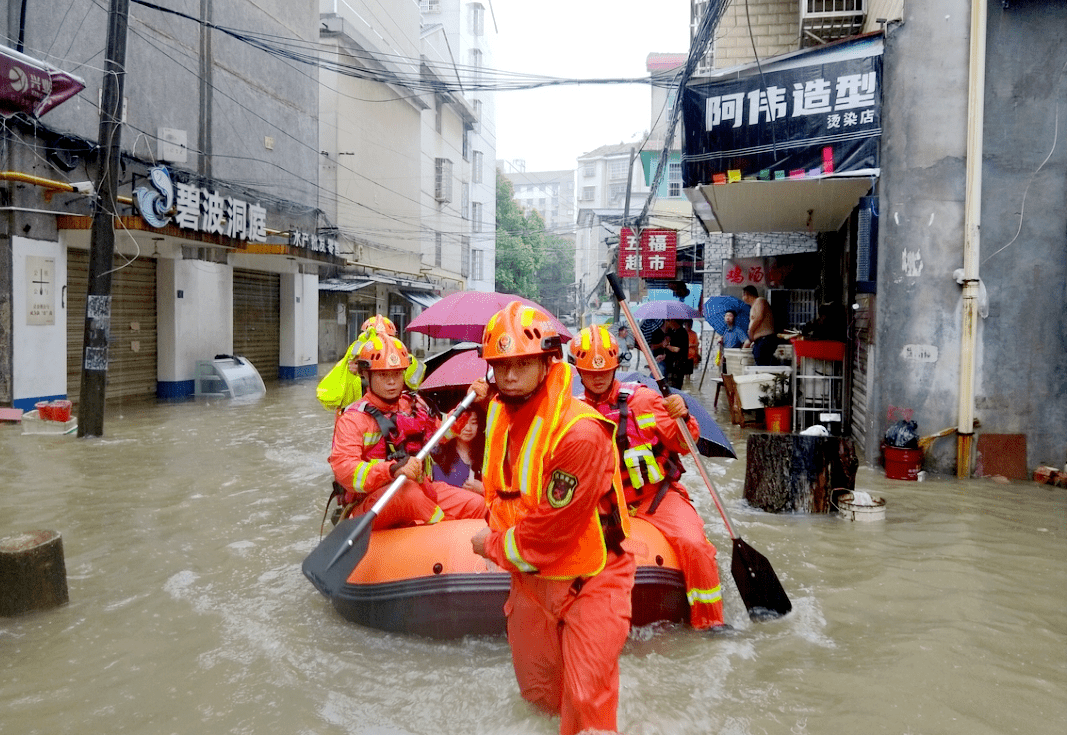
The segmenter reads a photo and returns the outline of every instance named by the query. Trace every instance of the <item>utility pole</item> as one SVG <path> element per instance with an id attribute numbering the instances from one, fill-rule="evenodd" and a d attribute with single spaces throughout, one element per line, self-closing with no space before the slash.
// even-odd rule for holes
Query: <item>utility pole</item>
<path id="1" fill-rule="evenodd" d="M 108 362 L 114 241 L 114 219 L 117 209 L 116 197 L 121 146 L 121 123 L 124 89 L 129 10 L 129 0 L 110 0 L 105 71 L 101 101 L 99 136 L 99 171 L 96 189 L 97 195 L 92 222 L 79 409 L 78 437 L 103 435 L 103 421 Z"/>
<path id="2" fill-rule="evenodd" d="M 629 227 L 629 214 L 632 185 L 633 170 L 636 153 L 636 149 L 631 146 L 626 193 L 622 228 Z M 617 270 L 617 264 L 622 241 L 620 236 L 620 242 L 616 249 L 616 254 L 614 259 L 609 258 L 609 269 L 613 271 Z M 616 299 L 613 308 L 613 324 L 618 324 L 620 319 L 620 305 L 618 299 Z"/>

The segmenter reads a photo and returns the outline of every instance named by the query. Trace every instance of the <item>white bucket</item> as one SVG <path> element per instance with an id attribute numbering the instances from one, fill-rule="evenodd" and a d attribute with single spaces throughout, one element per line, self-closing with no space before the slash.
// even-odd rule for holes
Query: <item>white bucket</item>
<path id="1" fill-rule="evenodd" d="M 851 521 L 866 522 L 884 520 L 886 516 L 886 502 L 882 497 L 871 496 L 874 505 L 859 505 L 854 502 L 855 495 L 849 491 L 836 496 L 835 504 L 839 514 L 844 518 Z"/>

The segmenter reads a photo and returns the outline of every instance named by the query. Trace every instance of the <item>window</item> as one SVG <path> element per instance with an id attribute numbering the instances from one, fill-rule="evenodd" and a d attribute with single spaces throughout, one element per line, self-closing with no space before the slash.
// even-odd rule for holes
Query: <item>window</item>
<path id="1" fill-rule="evenodd" d="M 435 94 L 435 130 L 438 134 L 442 133 L 443 127 L 443 112 L 444 104 L 442 98 Z"/>
<path id="2" fill-rule="evenodd" d="M 469 209 L 469 200 L 470 186 L 468 182 L 463 182 L 461 186 L 461 202 L 460 206 L 461 214 L 461 218 L 465 220 L 468 219 Z"/>
<path id="3" fill-rule="evenodd" d="M 440 0 L 420 0 L 420 8 L 423 12 L 440 13 Z"/>
<path id="4" fill-rule="evenodd" d="M 482 183 L 483 179 L 482 169 L 483 163 L 483 153 L 480 151 L 473 151 L 472 172 L 472 183 Z"/>
<path id="5" fill-rule="evenodd" d="M 447 203 L 452 201 L 452 161 L 444 158 L 437 158 L 435 161 L 435 197 L 439 203 Z"/>
<path id="6" fill-rule="evenodd" d="M 469 54 L 471 71 L 471 78 L 473 82 L 477 83 L 481 82 L 482 74 L 483 52 L 478 49 L 471 49 Z"/>
<path id="7" fill-rule="evenodd" d="M 478 202 L 473 202 L 471 205 L 471 215 L 472 223 L 471 232 L 478 233 L 482 231 L 482 204 Z"/>
<path id="8" fill-rule="evenodd" d="M 618 159 L 609 162 L 608 176 L 610 180 L 626 179 L 629 171 L 629 161 L 626 159 Z"/>
<path id="9" fill-rule="evenodd" d="M 435 242 L 434 263 L 436 267 L 441 267 L 443 254 L 443 237 L 442 233 L 438 231 L 439 232 L 435 232 Z"/>
<path id="10" fill-rule="evenodd" d="M 484 279 L 484 251 L 482 250 L 476 249 L 471 251 L 471 279 L 480 281 Z"/>
<path id="11" fill-rule="evenodd" d="M 471 254 L 470 239 L 467 237 L 461 237 L 461 275 L 464 277 L 469 277 L 470 273 L 470 264 Z"/>
<path id="12" fill-rule="evenodd" d="M 681 196 L 682 182 L 682 164 L 679 162 L 668 162 L 668 197 L 677 197 Z"/>
<path id="13" fill-rule="evenodd" d="M 470 6 L 470 30 L 473 35 L 480 36 L 484 34 L 484 6 L 479 3 L 472 3 Z"/>
<path id="14" fill-rule="evenodd" d="M 595 164 L 589 163 L 583 165 L 583 176 L 587 178 L 594 177 L 596 173 L 596 169 Z"/>
<path id="15" fill-rule="evenodd" d="M 595 199 L 596 187 L 592 186 L 582 187 L 581 196 L 581 201 L 591 201 Z"/>
<path id="16" fill-rule="evenodd" d="M 479 134 L 482 129 L 482 101 L 475 99 L 472 103 L 476 119 L 473 130 Z"/>
<path id="17" fill-rule="evenodd" d="M 626 190 L 627 186 L 626 183 L 612 183 L 609 187 L 609 200 L 613 202 L 624 199 L 626 194 Z"/>

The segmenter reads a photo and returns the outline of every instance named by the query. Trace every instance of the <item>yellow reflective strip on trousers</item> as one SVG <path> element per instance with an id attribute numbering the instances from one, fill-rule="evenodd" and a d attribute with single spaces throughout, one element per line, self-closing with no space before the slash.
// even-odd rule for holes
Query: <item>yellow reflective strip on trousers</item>
<path id="1" fill-rule="evenodd" d="M 504 544 L 505 557 L 522 572 L 538 572 L 537 568 L 525 561 L 519 553 L 515 539 L 515 528 L 514 526 L 505 531 Z"/>
<path id="2" fill-rule="evenodd" d="M 687 594 L 687 598 L 690 606 L 698 602 L 706 604 L 713 604 L 722 601 L 722 594 L 721 585 L 714 588 L 708 589 L 690 589 Z"/>

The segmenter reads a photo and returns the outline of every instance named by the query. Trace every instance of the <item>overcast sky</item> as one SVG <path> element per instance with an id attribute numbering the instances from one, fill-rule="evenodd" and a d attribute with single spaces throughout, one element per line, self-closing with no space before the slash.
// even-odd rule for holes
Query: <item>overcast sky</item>
<path id="1" fill-rule="evenodd" d="M 486 18 L 487 32 L 494 33 L 492 68 L 504 71 L 567 78 L 637 78 L 647 76 L 646 60 L 649 53 L 688 53 L 690 0 L 539 0 L 532 4 L 518 0 L 490 0 L 493 13 Z M 526 159 L 526 171 L 574 169 L 577 157 L 602 145 L 634 141 L 651 126 L 651 93 L 648 85 L 584 85 L 496 93 L 497 159 Z"/>

